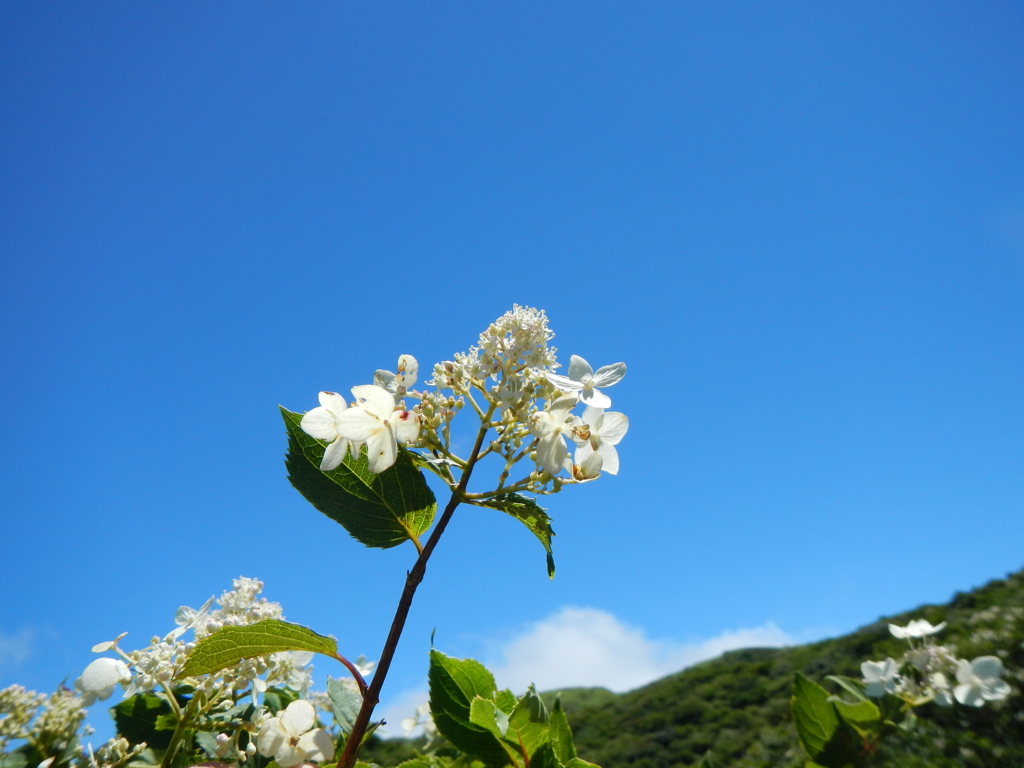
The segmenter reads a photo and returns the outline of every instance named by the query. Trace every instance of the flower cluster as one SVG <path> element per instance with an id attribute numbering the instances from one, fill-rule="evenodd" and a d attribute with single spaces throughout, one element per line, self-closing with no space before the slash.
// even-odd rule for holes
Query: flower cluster
<path id="1" fill-rule="evenodd" d="M 997 701 L 1005 698 L 1010 692 L 1010 686 L 1002 679 L 1003 667 L 1001 660 L 995 656 L 982 656 L 971 661 L 956 658 L 949 648 L 935 644 L 932 638 L 945 627 L 945 622 L 935 626 L 924 620 L 912 620 L 906 627 L 889 624 L 891 635 L 908 641 L 909 649 L 899 661 L 889 658 L 882 662 L 866 661 L 861 665 L 867 696 L 877 698 L 890 694 L 898 695 L 914 707 L 932 700 L 941 706 L 949 706 L 955 701 L 968 706 L 980 707 L 987 701 Z"/>
<path id="2" fill-rule="evenodd" d="M 556 349 L 548 345 L 553 336 L 545 312 L 517 305 L 487 328 L 468 351 L 434 365 L 430 391 L 414 391 L 420 364 L 407 353 L 399 358 L 397 373 L 378 369 L 373 384 L 352 387 L 353 402 L 334 392 L 320 392 L 320 406 L 304 414 L 300 425 L 307 434 L 327 444 L 320 468 L 326 472 L 337 468 L 348 454 L 356 460 L 365 446 L 369 471 L 378 473 L 392 466 L 401 447 L 418 449 L 425 464 L 454 488 L 458 483 L 452 469 L 465 471 L 490 453 L 505 461 L 495 490 L 466 497 L 470 502 L 519 491 L 541 494 L 559 491 L 564 484 L 595 480 L 603 472 L 616 475 L 620 464 L 616 446 L 629 428 L 625 415 L 607 411 L 612 401 L 603 390 L 621 380 L 627 369 L 621 362 L 595 370 L 582 357 L 572 355 L 567 376 L 557 374 Z M 479 418 L 479 449 L 471 456 L 458 456 L 452 448 L 452 420 L 468 404 Z M 514 465 L 528 458 L 534 467 L 518 479 L 510 480 Z M 579 403 L 586 407 L 579 416 L 571 413 Z M 405 398 L 418 402 L 410 408 Z"/>
<path id="3" fill-rule="evenodd" d="M 18 685 L 12 685 L 0 691 L 0 758 L 5 754 L 11 741 L 23 740 L 33 748 L 37 754 L 45 756 L 43 768 L 48 768 L 59 758 L 63 761 L 67 760 L 69 751 L 78 754 L 72 748 L 86 715 L 85 703 L 79 695 L 63 686 L 50 695 L 40 694 Z M 85 725 L 84 733 L 91 733 L 92 729 Z"/>

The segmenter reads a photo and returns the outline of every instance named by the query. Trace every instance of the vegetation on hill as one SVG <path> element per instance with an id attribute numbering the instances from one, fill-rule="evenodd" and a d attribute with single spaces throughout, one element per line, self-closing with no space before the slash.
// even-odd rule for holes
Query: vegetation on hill
<path id="1" fill-rule="evenodd" d="M 968 593 L 959 593 L 947 605 L 927 606 L 883 620 L 843 637 L 792 648 L 739 650 L 695 666 L 631 692 L 611 697 L 603 703 L 576 705 L 577 692 L 565 691 L 562 696 L 581 756 L 607 768 L 664 768 L 694 765 L 710 749 L 714 765 L 738 768 L 803 766 L 807 759 L 799 746 L 789 710 L 795 672 L 799 672 L 835 690 L 824 678 L 832 673 L 859 677 L 861 661 L 899 655 L 904 646 L 888 632 L 888 623 L 904 624 L 915 618 L 948 623 L 941 640 L 963 658 L 999 654 L 1007 668 L 1006 679 L 1015 690 L 1007 700 L 982 708 L 926 706 L 915 730 L 884 746 L 880 765 L 904 768 L 961 768 L 1024 765 L 1024 717 L 1019 696 L 1024 676 L 1024 572 L 1019 572 Z"/>

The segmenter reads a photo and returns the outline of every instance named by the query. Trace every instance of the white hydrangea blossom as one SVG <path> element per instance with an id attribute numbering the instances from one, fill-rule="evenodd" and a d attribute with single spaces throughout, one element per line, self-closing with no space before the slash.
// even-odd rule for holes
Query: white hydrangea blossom
<path id="1" fill-rule="evenodd" d="M 374 384 L 352 387 L 355 403 L 322 404 L 304 415 L 300 424 L 308 434 L 327 443 L 321 469 L 337 467 L 345 453 L 341 441 L 346 441 L 355 458 L 358 446 L 365 445 L 368 469 L 376 474 L 392 467 L 401 449 L 419 450 L 424 464 L 454 488 L 459 484 L 456 475 L 491 453 L 505 460 L 496 489 L 479 494 L 466 494 L 465 501 L 482 504 L 486 498 L 524 491 L 540 495 L 557 492 L 566 484 L 592 481 L 602 473 L 617 474 L 620 459 L 615 448 L 629 426 L 623 414 L 604 413 L 611 401 L 600 389 L 617 383 L 625 375 L 626 365 L 620 362 L 594 371 L 583 357 L 572 356 L 568 377 L 555 374 L 558 365 L 546 314 L 539 310 L 518 305 L 491 324 L 468 351 L 434 365 L 432 378 L 425 383 L 436 390 L 414 391 L 420 364 L 411 354 L 399 357 L 397 373 L 379 369 L 374 375 Z M 478 416 L 484 443 L 476 455 L 461 458 L 452 450 L 451 421 L 468 405 Z M 515 465 L 528 458 L 535 467 L 517 479 L 510 479 Z M 574 463 L 568 460 L 567 438 L 579 446 Z M 581 416 L 570 413 L 579 402 L 589 406 Z M 405 396 L 419 402 L 407 409 Z"/>
<path id="2" fill-rule="evenodd" d="M 914 707 L 932 700 L 940 706 L 949 706 L 956 702 L 970 706 L 980 707 L 987 701 L 998 701 L 1009 695 L 1011 687 L 1001 678 L 1004 670 L 1001 660 L 995 656 L 983 656 L 970 661 L 958 659 L 950 648 L 935 643 L 932 637 L 946 627 L 946 621 L 934 626 L 925 619 L 916 619 L 903 626 L 889 624 L 889 630 L 893 636 L 906 640 L 910 648 L 897 662 L 890 658 L 883 662 L 865 661 L 861 667 L 867 696 L 875 698 L 894 693 Z M 950 682 L 955 678 L 957 686 Z"/>
<path id="3" fill-rule="evenodd" d="M 283 712 L 277 716 L 266 719 L 261 725 L 257 740 L 257 748 L 263 756 L 275 759 L 282 768 L 288 768 L 310 761 L 328 762 L 334 757 L 334 744 L 329 734 L 321 728 L 316 728 L 316 712 L 312 704 L 307 701 L 300 699 L 290 703 Z"/>

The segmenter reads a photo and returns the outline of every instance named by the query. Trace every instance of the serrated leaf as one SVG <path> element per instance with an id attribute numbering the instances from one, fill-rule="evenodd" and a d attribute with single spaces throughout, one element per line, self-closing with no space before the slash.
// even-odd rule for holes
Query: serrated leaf
<path id="1" fill-rule="evenodd" d="M 555 574 L 555 567 L 553 558 L 551 541 L 554 533 L 551 527 L 551 519 L 534 498 L 515 493 L 511 493 L 478 502 L 478 505 L 496 509 L 510 515 L 520 521 L 534 534 L 544 547 L 546 552 L 547 570 L 549 578 L 553 579 Z"/>
<path id="2" fill-rule="evenodd" d="M 506 734 L 509 724 L 509 716 L 497 708 L 494 701 L 475 696 L 471 703 L 470 712 L 470 722 L 491 731 L 497 738 L 503 738 Z"/>
<path id="3" fill-rule="evenodd" d="M 187 677 L 215 672 L 230 666 L 243 659 L 258 657 L 285 651 L 313 651 L 333 657 L 337 655 L 337 645 L 334 639 L 320 635 L 307 627 L 275 619 L 266 619 L 251 625 L 225 627 L 200 640 L 190 654 L 178 677 Z"/>
<path id="4" fill-rule="evenodd" d="M 515 707 L 517 700 L 510 690 L 505 689 L 496 693 L 495 700 L 495 704 L 497 708 L 506 714 L 511 714 Z"/>
<path id="5" fill-rule="evenodd" d="M 550 731 L 548 712 L 541 698 L 532 684 L 524 696 L 520 698 L 509 718 L 509 724 L 505 739 L 526 755 L 531 757 L 539 747 L 549 741 Z"/>
<path id="6" fill-rule="evenodd" d="M 794 723 L 799 738 L 807 754 L 813 759 L 818 757 L 834 734 L 839 724 L 838 717 L 832 704 L 828 701 L 829 695 L 826 690 L 801 674 L 797 673 L 791 705 Z"/>
<path id="7" fill-rule="evenodd" d="M 554 706 L 551 712 L 549 721 L 550 731 L 550 742 L 559 761 L 564 764 L 577 756 L 573 741 L 571 729 L 559 698 L 556 698 Z"/>
<path id="8" fill-rule="evenodd" d="M 363 702 L 362 696 L 358 692 L 351 689 L 332 677 L 328 676 L 327 688 L 336 722 L 344 734 L 350 734 Z"/>
<path id="9" fill-rule="evenodd" d="M 482 761 L 489 766 L 504 766 L 512 761 L 499 739 L 491 730 L 471 722 L 471 709 L 474 698 L 493 699 L 497 691 L 493 677 L 480 663 L 470 659 L 455 659 L 432 649 L 430 655 L 429 681 L 431 714 L 439 732 L 457 749 Z"/>
<path id="10" fill-rule="evenodd" d="M 336 469 L 326 472 L 319 469 L 327 445 L 305 433 L 300 426 L 302 415 L 282 408 L 281 412 L 288 432 L 289 446 L 285 462 L 291 484 L 318 510 L 343 526 L 354 538 L 369 547 L 389 548 L 418 537 L 431 526 L 436 510 L 436 499 L 407 449 L 400 448 L 394 466 L 378 474 L 369 472 L 365 451 L 355 460 L 349 453 Z"/>

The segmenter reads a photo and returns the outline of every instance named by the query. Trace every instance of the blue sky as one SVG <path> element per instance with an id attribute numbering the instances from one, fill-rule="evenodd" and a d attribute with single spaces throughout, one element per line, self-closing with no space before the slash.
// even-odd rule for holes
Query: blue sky
<path id="1" fill-rule="evenodd" d="M 278 406 L 312 409 L 318 389 L 346 390 L 409 352 L 425 364 L 451 357 L 515 302 L 547 309 L 561 354 L 630 367 L 611 395 L 631 421 L 619 475 L 551 498 L 558 577 L 549 583 L 538 543 L 514 521 L 482 510 L 460 510 L 432 561 L 384 695 L 388 707 L 422 686 L 431 629 L 441 650 L 485 658 L 518 683 L 534 658 L 539 684 L 564 685 L 565 658 L 538 658 L 537 637 L 579 653 L 580 633 L 602 637 L 579 679 L 624 688 L 733 644 L 792 641 L 839 633 L 1024 566 L 1024 317 L 1024 11 L 1018 3 L 746 3 L 268 4 L 37 4 L 8 4 L 0 13 L 0 355 L 0 538 L 3 542 L 0 685 L 18 682 L 47 691 L 91 661 L 90 645 L 127 630 L 133 648 L 168 630 L 178 604 L 197 605 L 241 574 L 260 577 L 290 618 L 339 637 L 344 652 L 377 656 L 413 550 L 365 551 L 287 485 Z M 622 658 L 650 657 L 622 678 Z"/>

